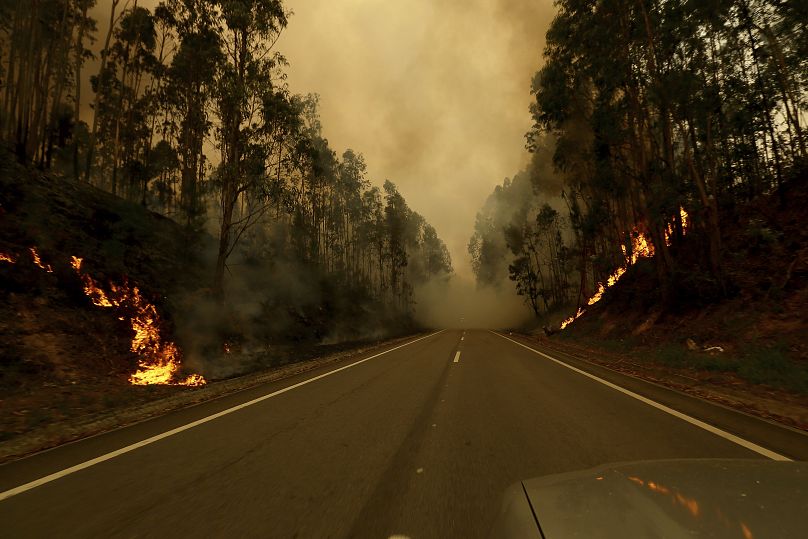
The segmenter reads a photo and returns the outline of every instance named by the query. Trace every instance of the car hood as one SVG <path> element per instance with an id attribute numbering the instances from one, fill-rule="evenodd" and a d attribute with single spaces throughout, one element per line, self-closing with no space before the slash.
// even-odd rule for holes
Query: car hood
<path id="1" fill-rule="evenodd" d="M 578 472 L 543 477 L 524 481 L 520 486 L 545 538 L 619 538 L 738 537 L 747 539 L 773 537 L 803 537 L 808 527 L 808 464 L 759 460 L 672 460 L 614 464 Z"/>

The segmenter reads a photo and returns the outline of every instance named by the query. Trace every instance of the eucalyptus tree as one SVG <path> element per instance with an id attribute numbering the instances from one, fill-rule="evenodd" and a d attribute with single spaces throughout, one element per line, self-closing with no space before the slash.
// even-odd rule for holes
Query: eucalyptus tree
<path id="1" fill-rule="evenodd" d="M 226 261 L 239 237 L 239 227 L 248 217 L 236 216 L 236 206 L 243 194 L 252 189 L 263 176 L 259 173 L 257 160 L 261 158 L 259 123 L 262 106 L 274 92 L 274 86 L 283 76 L 281 70 L 286 60 L 273 48 L 287 24 L 287 15 L 281 0 L 221 0 L 217 6 L 222 22 L 220 32 L 223 54 L 223 62 L 219 69 L 215 89 L 216 110 L 219 120 L 217 139 L 221 161 L 219 167 L 221 216 L 218 251 L 213 287 L 216 294 L 222 296 Z"/>
<path id="2" fill-rule="evenodd" d="M 150 11 L 137 5 L 121 12 L 118 24 L 112 32 L 114 39 L 105 51 L 103 64 L 97 76 L 92 78 L 93 88 L 96 94 L 94 114 L 95 137 L 91 137 L 92 151 L 97 153 L 97 159 L 100 165 L 99 183 L 108 185 L 113 194 L 120 194 L 132 198 L 138 193 L 145 170 L 144 156 L 148 153 L 151 130 L 146 113 L 154 102 L 147 93 L 148 83 L 155 71 L 156 61 L 154 54 L 156 39 L 154 20 Z"/>
<path id="3" fill-rule="evenodd" d="M 77 0 L 77 27 L 75 41 L 73 47 L 73 75 L 75 87 L 73 116 L 76 126 L 72 148 L 72 165 L 74 181 L 79 181 L 81 173 L 80 166 L 80 150 L 82 145 L 77 133 L 87 131 L 87 125 L 81 121 L 82 99 L 82 71 L 85 61 L 93 58 L 92 50 L 87 47 L 87 41 L 94 41 L 94 35 L 97 29 L 95 20 L 87 15 L 89 10 L 96 5 L 96 0 Z"/>
<path id="4" fill-rule="evenodd" d="M 0 33 L 6 35 L 0 48 L 0 75 L 3 85 L 0 96 L 0 135 L 12 145 L 19 160 L 28 163 L 32 162 L 43 168 L 50 166 L 55 144 L 65 146 L 71 134 L 75 107 L 68 95 L 70 85 L 77 73 L 71 54 L 76 48 L 76 40 L 84 41 L 84 31 L 90 23 L 85 14 L 92 3 L 87 0 L 40 0 L 36 2 L 4 2 L 0 8 Z"/>
<path id="5" fill-rule="evenodd" d="M 679 286 L 677 254 L 685 231 L 681 208 L 690 214 L 690 226 L 699 231 L 694 241 L 703 242 L 703 263 L 721 294 L 727 290 L 723 268 L 722 214 L 734 207 L 738 200 L 776 191 L 783 198 L 785 180 L 805 162 L 804 130 L 806 77 L 804 8 L 798 3 L 775 0 L 719 0 L 715 2 L 660 3 L 653 0 L 560 0 L 559 13 L 547 33 L 544 67 L 538 72 L 533 85 L 535 127 L 528 136 L 529 145 L 545 132 L 557 138 L 554 164 L 566 177 L 565 196 L 570 208 L 570 222 L 575 233 L 581 283 L 579 297 L 585 297 L 587 289 L 622 261 L 622 249 L 630 248 L 629 233 L 637 228 L 650 238 L 656 253 L 654 260 L 663 297 L 672 301 Z"/>
<path id="6" fill-rule="evenodd" d="M 93 116 L 86 152 L 86 160 L 84 172 L 85 181 L 90 183 L 95 159 L 95 154 L 99 121 L 99 110 L 102 106 L 100 99 L 107 94 L 105 85 L 109 82 L 107 64 L 112 36 L 121 16 L 119 7 L 125 8 L 128 4 L 128 0 L 110 0 L 110 7 L 106 33 L 103 45 L 100 52 L 100 63 L 98 75 L 92 79 L 94 98 L 92 106 Z"/>
<path id="7" fill-rule="evenodd" d="M 212 92 L 223 56 L 215 9 L 210 3 L 200 0 L 171 0 L 157 16 L 168 21 L 175 29 L 177 44 L 166 73 L 161 92 L 166 110 L 162 136 L 173 139 L 177 154 L 180 176 L 180 186 L 177 194 L 178 205 L 187 226 L 191 226 L 204 212 L 202 183 L 208 171 L 208 160 L 204 152 L 205 140 L 212 128 L 209 109 L 213 99 Z"/>

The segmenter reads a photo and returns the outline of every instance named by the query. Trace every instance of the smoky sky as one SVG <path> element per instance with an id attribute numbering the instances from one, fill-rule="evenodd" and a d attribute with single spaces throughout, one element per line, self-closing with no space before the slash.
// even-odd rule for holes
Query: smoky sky
<path id="1" fill-rule="evenodd" d="M 348 147 L 365 155 L 371 181 L 380 186 L 386 178 L 396 183 L 411 207 L 430 221 L 450 249 L 455 270 L 463 278 L 471 275 L 467 246 L 476 214 L 496 184 L 519 171 L 529 161 L 524 146 L 524 134 L 532 123 L 528 112 L 530 79 L 540 65 L 545 33 L 554 14 L 553 0 L 287 0 L 284 5 L 294 13 L 276 48 L 289 59 L 288 81 L 291 92 L 320 94 L 324 134 L 339 155 Z M 111 0 L 100 0 L 93 13 L 99 24 L 96 49 L 104 39 Z M 139 0 L 138 5 L 152 9 L 159 0 Z"/>
<path id="2" fill-rule="evenodd" d="M 387 178 L 397 184 L 411 207 L 433 224 L 450 249 L 455 270 L 463 277 L 472 273 L 466 247 L 473 229 L 474 217 L 494 186 L 523 167 L 528 159 L 523 136 L 530 126 L 530 79 L 540 65 L 545 33 L 555 11 L 551 0 L 289 0 L 286 5 L 295 12 L 278 46 L 290 63 L 288 84 L 295 93 L 320 93 L 324 134 L 338 152 L 350 147 L 365 154 L 371 179 L 377 184 Z"/>

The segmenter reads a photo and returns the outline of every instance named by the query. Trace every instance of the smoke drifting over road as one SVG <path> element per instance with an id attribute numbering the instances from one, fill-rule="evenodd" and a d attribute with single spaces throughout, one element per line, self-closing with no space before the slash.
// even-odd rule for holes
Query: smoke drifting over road
<path id="1" fill-rule="evenodd" d="M 501 288 L 488 287 L 478 288 L 471 279 L 454 276 L 447 284 L 434 281 L 415 290 L 416 309 L 416 318 L 419 323 L 428 327 L 450 328 L 502 329 L 518 327 L 530 320 L 532 314 L 523 302 L 521 297 L 517 296 L 511 282 L 504 282 Z"/>

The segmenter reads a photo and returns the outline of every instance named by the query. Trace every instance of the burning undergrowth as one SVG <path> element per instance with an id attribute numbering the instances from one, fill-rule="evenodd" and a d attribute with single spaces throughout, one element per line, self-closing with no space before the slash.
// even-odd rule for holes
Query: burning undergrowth
<path id="1" fill-rule="evenodd" d="M 631 242 L 630 249 L 625 246 L 621 246 L 624 259 L 624 264 L 620 266 L 603 282 L 599 283 L 596 291 L 587 301 L 587 306 L 591 306 L 599 302 L 608 288 L 614 287 L 630 267 L 636 264 L 638 260 L 645 258 L 651 258 L 655 256 L 656 251 L 653 244 L 646 234 L 634 228 L 630 234 Z M 559 329 L 563 330 L 587 312 L 586 308 L 580 307 L 574 315 L 562 321 Z M 683 235 L 686 235 L 689 227 L 689 216 L 684 208 L 680 208 L 679 215 Z M 674 225 L 670 222 L 665 231 L 665 242 L 670 247 L 674 231 Z"/>
<path id="2" fill-rule="evenodd" d="M 121 284 L 111 282 L 106 286 L 101 285 L 88 273 L 82 270 L 83 259 L 72 255 L 70 265 L 81 281 L 84 293 L 94 306 L 113 310 L 120 320 L 128 322 L 132 332 L 130 350 L 138 356 L 138 370 L 129 376 L 129 382 L 134 385 L 174 385 L 197 386 L 206 384 L 202 375 L 192 374 L 184 378 L 180 376 L 181 364 L 181 354 L 176 344 L 164 338 L 162 334 L 165 325 L 154 304 L 146 300 L 137 286 L 130 286 L 125 278 Z M 28 251 L 33 265 L 46 273 L 54 273 L 53 265 L 44 263 L 36 247 L 30 247 Z M 15 265 L 21 257 L 13 253 L 3 252 L 0 256 L 0 263 Z"/>

